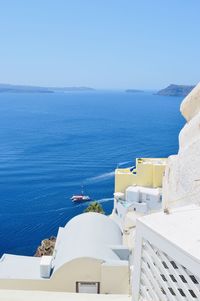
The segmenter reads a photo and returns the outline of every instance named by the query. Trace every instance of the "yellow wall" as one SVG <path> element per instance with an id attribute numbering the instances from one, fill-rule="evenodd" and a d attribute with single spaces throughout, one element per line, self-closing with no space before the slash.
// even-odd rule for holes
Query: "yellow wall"
<path id="1" fill-rule="evenodd" d="M 55 273 L 52 278 L 54 279 L 52 279 L 56 284 L 56 289 L 59 291 L 76 292 L 76 283 L 77 281 L 100 282 L 101 280 L 101 261 L 95 259 L 87 258 L 80 258 L 65 264 L 57 271 Z M 64 278 L 64 283 L 63 281 Z"/>
<path id="2" fill-rule="evenodd" d="M 33 280 L 21 279 L 16 280 L 14 279 L 0 279 L 0 289 L 7 289 L 38 290 L 70 292 L 76 292 L 76 281 L 100 282 L 100 293 L 104 293 L 109 290 L 110 293 L 114 293 L 125 294 L 127 291 L 129 286 L 128 277 L 128 268 L 120 267 L 122 269 L 112 267 L 108 273 L 102 273 L 102 261 L 90 258 L 81 258 L 72 261 L 65 264 L 59 269 L 54 273 L 50 279 Z M 123 275 L 124 280 L 120 285 L 119 281 Z M 109 276 L 112 275 L 112 279 L 109 280 Z M 107 281 L 107 285 L 105 284 Z M 104 279 L 102 278 L 107 277 Z"/>
<path id="3" fill-rule="evenodd" d="M 142 186 L 147 187 L 162 187 L 162 183 L 164 171 L 165 171 L 166 164 L 158 164 L 156 160 L 160 160 L 165 163 L 167 159 L 145 158 L 143 159 L 137 159 L 136 162 L 136 174 L 134 174 L 128 169 L 116 169 L 115 172 L 115 192 L 122 192 L 124 193 L 127 187 L 134 185 Z"/>
<path id="4" fill-rule="evenodd" d="M 115 192 L 124 192 L 127 187 L 132 185 L 136 185 L 137 183 L 137 176 L 131 173 L 132 172 L 122 173 L 117 171 L 119 170 L 116 170 L 115 173 Z"/>
<path id="5" fill-rule="evenodd" d="M 153 165 L 151 164 L 137 164 L 137 185 L 142 186 L 148 187 L 152 187 L 153 181 Z"/>
<path id="6" fill-rule="evenodd" d="M 104 263 L 106 264 L 102 264 L 102 274 L 101 289 L 101 293 L 108 294 L 112 293 L 113 294 L 129 294 L 130 292 L 129 279 L 129 270 L 128 263 L 126 267 L 126 265 L 119 266 L 115 266 L 108 264 Z"/>

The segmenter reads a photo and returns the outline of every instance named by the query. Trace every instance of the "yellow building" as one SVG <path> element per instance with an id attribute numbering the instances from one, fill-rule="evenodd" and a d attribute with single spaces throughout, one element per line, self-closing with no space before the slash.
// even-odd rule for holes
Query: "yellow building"
<path id="1" fill-rule="evenodd" d="M 126 189 L 130 186 L 136 185 L 146 187 L 157 188 L 162 187 L 162 182 L 165 169 L 167 160 L 166 158 L 139 158 L 137 159 L 136 160 L 136 166 L 133 170 L 129 168 L 121 169 L 116 169 L 115 172 L 115 192 L 120 192 L 124 193 Z"/>

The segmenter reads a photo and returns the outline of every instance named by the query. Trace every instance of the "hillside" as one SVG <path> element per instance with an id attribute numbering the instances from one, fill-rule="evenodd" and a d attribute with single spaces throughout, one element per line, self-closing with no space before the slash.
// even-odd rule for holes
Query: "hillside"
<path id="1" fill-rule="evenodd" d="M 172 84 L 167 87 L 157 92 L 156 95 L 171 96 L 184 96 L 184 97 L 188 95 L 192 90 L 194 87 L 195 86 L 187 85 L 180 85 Z"/>
<path id="2" fill-rule="evenodd" d="M 22 85 L 1 84 L 0 84 L 0 93 L 4 92 L 15 93 L 46 93 L 65 92 L 72 92 L 81 91 L 79 92 L 86 91 L 93 91 L 94 89 L 87 87 L 46 87 Z"/>

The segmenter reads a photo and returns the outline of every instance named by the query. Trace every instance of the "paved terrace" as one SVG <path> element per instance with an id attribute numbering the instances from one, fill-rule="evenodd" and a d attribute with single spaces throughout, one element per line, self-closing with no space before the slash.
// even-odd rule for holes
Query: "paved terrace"
<path id="1" fill-rule="evenodd" d="M 10 290 L 0 290 L 0 301 L 59 301 L 112 301 L 131 301 L 131 296 L 125 295 L 109 295 L 97 294 L 99 295 L 93 294 L 79 294 L 73 293 L 55 292 L 33 291 Z"/>

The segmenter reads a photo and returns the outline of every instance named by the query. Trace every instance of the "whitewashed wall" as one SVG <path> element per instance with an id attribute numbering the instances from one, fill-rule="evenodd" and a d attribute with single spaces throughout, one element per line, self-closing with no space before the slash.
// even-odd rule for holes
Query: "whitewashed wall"
<path id="1" fill-rule="evenodd" d="M 178 154 L 174 156 L 170 156 L 168 162 L 163 183 L 163 203 L 164 207 L 171 207 L 183 205 L 193 202 L 200 202 L 200 84 L 198 84 L 192 91 L 183 101 L 180 109 L 182 114 L 186 120 L 186 123 L 179 135 L 179 149 Z"/>

